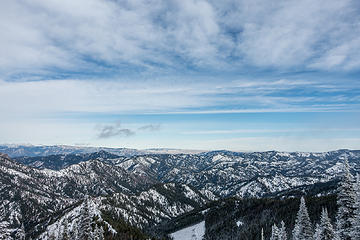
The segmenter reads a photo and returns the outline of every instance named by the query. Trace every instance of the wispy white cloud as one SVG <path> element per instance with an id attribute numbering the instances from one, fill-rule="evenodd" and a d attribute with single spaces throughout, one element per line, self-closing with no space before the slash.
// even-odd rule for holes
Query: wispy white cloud
<path id="1" fill-rule="evenodd" d="M 147 124 L 149 125 L 145 125 L 138 128 L 138 130 L 143 131 L 159 131 L 161 127 L 161 125 L 159 124 Z"/>
<path id="2" fill-rule="evenodd" d="M 248 66 L 277 68 L 320 69 L 345 71 L 359 69 L 360 21 L 360 5 L 354 0 L 282 1 L 270 2 L 262 0 L 253 1 L 241 0 L 214 1 L 210 0 L 170 1 L 157 0 L 153 1 L 120 1 L 82 0 L 74 1 L 6 0 L 1 2 L 0 13 L 0 31 L 2 35 L 0 42 L 0 69 L 3 77 L 18 77 L 25 73 L 48 74 L 99 72 L 103 73 L 110 70 L 121 74 L 130 70 L 154 72 L 170 68 L 185 71 L 195 67 L 203 70 L 214 69 L 228 70 L 243 69 Z"/>
<path id="3" fill-rule="evenodd" d="M 360 128 L 326 128 L 320 129 L 312 128 L 308 128 L 298 129 L 292 128 L 290 129 L 242 129 L 220 130 L 214 130 L 196 131 L 192 131 L 182 132 L 182 134 L 191 135 L 208 135 L 229 134 L 237 134 L 268 133 L 304 133 L 325 132 L 335 132 L 360 131 Z"/>
<path id="4" fill-rule="evenodd" d="M 359 87 L 358 80 L 353 78 L 354 72 L 360 70 L 360 4 L 354 0 L 308 0 L 302 1 L 290 0 L 270 1 L 227 0 L 223 1 L 207 0 L 172 1 L 158 0 L 150 1 L 72 0 L 5 0 L 0 2 L 0 96 L 1 107 L 0 129 L 3 139 L 14 139 L 21 142 L 30 141 L 42 129 L 38 141 L 57 143 L 67 139 L 76 142 L 85 142 L 115 144 L 110 138 L 97 139 L 94 135 L 93 122 L 76 122 L 76 116 L 88 114 L 94 116 L 144 114 L 191 114 L 210 114 L 294 112 L 358 112 L 360 108 Z M 148 125 L 145 120 L 141 125 L 126 127 L 112 125 L 97 133 L 104 136 L 125 135 L 157 129 L 157 125 Z M 118 140 L 123 144 L 135 143 L 134 137 Z M 217 146 L 214 142 L 207 146 Z"/>
<path id="5" fill-rule="evenodd" d="M 287 88 L 275 87 L 282 85 L 283 81 L 272 83 L 268 83 L 269 87 L 264 83 L 254 85 L 249 82 L 246 87 L 232 87 L 231 83 L 221 83 L 215 84 L 211 82 L 201 81 L 191 84 L 181 81 L 177 82 L 155 81 L 150 82 L 138 81 L 104 81 L 100 79 L 91 81 L 75 80 L 57 80 L 22 82 L 10 82 L 0 81 L 0 101 L 8 104 L 0 104 L 0 111 L 6 113 L 3 118 L 13 119 L 15 117 L 49 117 L 66 113 L 140 114 L 200 114 L 264 112 L 315 112 L 338 111 L 359 111 L 360 100 L 356 94 L 347 96 L 342 90 L 338 93 L 324 94 L 321 86 L 318 90 L 316 84 L 304 85 L 292 85 L 291 91 L 310 91 L 310 94 L 293 95 L 288 93 Z M 314 95 L 311 91 L 316 91 Z"/>

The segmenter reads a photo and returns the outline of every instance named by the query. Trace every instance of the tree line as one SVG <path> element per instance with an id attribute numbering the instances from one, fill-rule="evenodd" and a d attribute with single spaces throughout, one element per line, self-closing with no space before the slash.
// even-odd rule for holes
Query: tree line
<path id="1" fill-rule="evenodd" d="M 354 178 L 349 169 L 349 163 L 345 158 L 344 166 L 345 170 L 342 178 L 338 186 L 337 193 L 337 199 L 338 211 L 337 211 L 335 223 L 333 223 L 329 217 L 327 208 L 323 208 L 321 215 L 320 222 L 313 226 L 310 219 L 304 197 L 301 198 L 299 209 L 296 218 L 294 227 L 292 231 L 292 240 L 360 240 L 360 178 L 359 174 Z M 270 240 L 287 240 L 288 236 L 284 222 L 281 222 L 280 226 L 273 224 Z M 260 239 L 264 240 L 264 234 L 262 234 Z"/>

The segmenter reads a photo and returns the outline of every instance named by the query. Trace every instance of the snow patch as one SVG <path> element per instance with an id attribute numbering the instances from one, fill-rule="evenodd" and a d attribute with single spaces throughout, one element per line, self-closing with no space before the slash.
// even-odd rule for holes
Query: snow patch
<path id="1" fill-rule="evenodd" d="M 203 221 L 199 223 L 194 225 L 180 230 L 171 234 L 171 238 L 172 236 L 174 240 L 201 240 L 203 237 L 205 233 L 205 221 Z"/>

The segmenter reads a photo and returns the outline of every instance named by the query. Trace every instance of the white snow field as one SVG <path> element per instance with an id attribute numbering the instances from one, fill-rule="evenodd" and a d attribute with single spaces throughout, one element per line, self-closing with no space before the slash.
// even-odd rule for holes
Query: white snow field
<path id="1" fill-rule="evenodd" d="M 174 240 L 201 240 L 203 237 L 205 233 L 205 221 L 202 221 L 202 222 L 180 230 L 171 234 Z"/>

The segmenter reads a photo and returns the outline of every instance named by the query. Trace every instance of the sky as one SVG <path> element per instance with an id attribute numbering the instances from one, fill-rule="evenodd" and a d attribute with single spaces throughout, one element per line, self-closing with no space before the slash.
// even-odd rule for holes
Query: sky
<path id="1" fill-rule="evenodd" d="M 0 7 L 0 143 L 14 144 L 100 146 L 138 148 L 175 148 L 208 150 L 225 149 L 239 151 L 325 151 L 343 148 L 360 149 L 360 2 L 356 0 L 281 0 L 277 1 L 257 0 L 79 0 L 2 0 Z"/>

